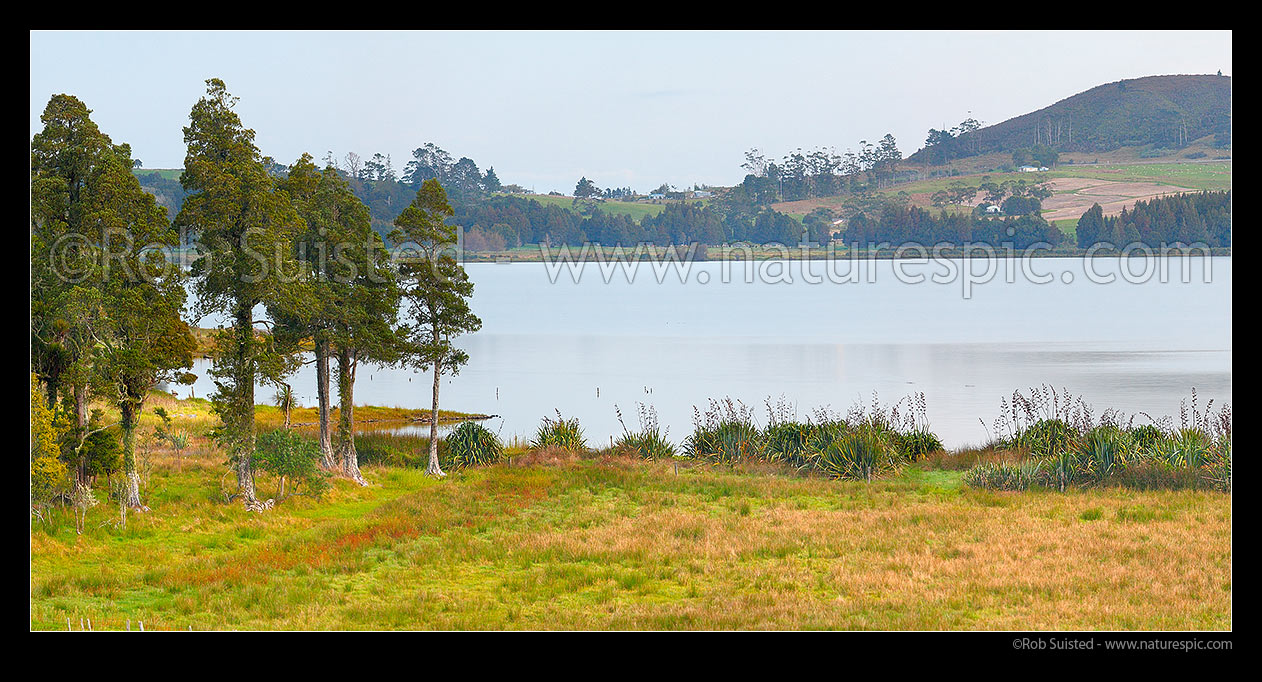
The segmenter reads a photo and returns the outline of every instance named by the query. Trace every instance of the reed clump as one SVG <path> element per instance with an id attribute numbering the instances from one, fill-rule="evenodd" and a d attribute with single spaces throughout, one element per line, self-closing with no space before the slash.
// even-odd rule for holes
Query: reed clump
<path id="1" fill-rule="evenodd" d="M 616 450 L 630 453 L 642 459 L 651 460 L 667 459 L 676 456 L 676 448 L 668 439 L 668 430 L 661 429 L 656 410 L 653 406 L 637 403 L 637 411 L 639 430 L 633 431 L 626 427 L 621 410 L 615 404 L 615 410 L 619 422 L 622 426 L 624 432 L 613 445 Z"/>
<path id="2" fill-rule="evenodd" d="M 844 417 L 824 408 L 815 409 L 804 421 L 799 420 L 792 405 L 784 399 L 766 401 L 767 425 L 761 428 L 756 424 L 753 411 L 741 402 L 730 399 L 710 400 L 705 413 L 694 407 L 694 430 L 683 445 L 686 456 L 719 464 L 758 462 L 778 463 L 836 478 L 867 480 L 942 450 L 941 440 L 929 429 L 924 394 L 914 394 L 885 407 L 874 394 L 871 405 L 855 405 Z"/>
<path id="3" fill-rule="evenodd" d="M 1097 419 L 1084 399 L 1044 386 L 1031 389 L 1028 396 L 1016 390 L 1011 401 L 1001 401 L 1001 416 L 995 420 L 995 449 L 1018 451 L 1029 457 L 1029 461 L 983 462 L 969 470 L 963 479 L 971 486 L 1004 490 L 1023 490 L 1034 486 L 1064 490 L 1071 486 L 1120 485 L 1142 489 L 1210 489 L 1229 492 L 1231 487 L 1231 409 L 1227 404 L 1214 411 L 1212 400 L 1201 410 L 1195 390 L 1181 402 L 1179 427 L 1171 417 L 1155 419 L 1145 413 L 1129 416 L 1108 408 Z M 1137 416 L 1145 417 L 1147 424 L 1134 424 Z"/>
<path id="4" fill-rule="evenodd" d="M 556 420 L 544 416 L 535 436 L 530 443 L 530 448 L 537 449 L 557 448 L 573 452 L 585 452 L 588 448 L 582 429 L 577 418 L 565 419 L 559 410 L 556 410 Z"/>
<path id="5" fill-rule="evenodd" d="M 496 463 L 503 457 L 504 451 L 503 445 L 499 437 L 481 424 L 473 421 L 466 421 L 457 426 L 446 438 L 446 442 L 453 468 L 458 469 L 474 466 L 486 466 Z"/>

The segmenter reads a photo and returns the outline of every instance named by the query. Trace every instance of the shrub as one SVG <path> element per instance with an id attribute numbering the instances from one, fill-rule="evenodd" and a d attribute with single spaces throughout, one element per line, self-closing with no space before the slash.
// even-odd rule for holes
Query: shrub
<path id="1" fill-rule="evenodd" d="M 837 478 L 860 479 L 870 482 L 876 471 L 895 467 L 895 454 L 885 433 L 870 424 L 866 424 L 843 434 L 823 449 L 815 459 L 818 468 L 829 475 Z"/>
<path id="2" fill-rule="evenodd" d="M 30 495 L 32 508 L 41 507 L 48 504 L 67 487 L 67 467 L 55 457 L 39 456 L 30 460 Z"/>
<path id="3" fill-rule="evenodd" d="M 809 423 L 791 422 L 783 422 L 770 425 L 765 429 L 766 456 L 771 460 L 801 465 L 820 450 L 815 426 Z"/>
<path id="4" fill-rule="evenodd" d="M 278 496 L 283 500 L 287 480 L 305 488 L 305 494 L 320 495 L 328 488 L 328 474 L 319 467 L 320 455 L 318 447 L 314 441 L 288 429 L 279 429 L 257 436 L 254 462 L 256 469 L 267 472 L 281 479 Z"/>
<path id="5" fill-rule="evenodd" d="M 762 432 L 754 425 L 752 411 L 742 403 L 729 398 L 721 402 L 711 400 L 704 417 L 694 406 L 694 431 L 684 443 L 684 454 L 689 457 L 730 464 L 748 460 L 763 460 L 766 456 L 766 445 Z"/>
<path id="6" fill-rule="evenodd" d="M 768 424 L 762 435 L 765 448 L 765 456 L 768 460 L 783 462 L 802 468 L 814 465 L 814 458 L 850 427 L 844 420 L 823 408 L 815 410 L 811 418 L 804 422 L 797 421 L 794 406 L 782 397 L 775 402 L 767 399 Z"/>
<path id="7" fill-rule="evenodd" d="M 916 461 L 932 453 L 944 451 L 944 447 L 938 436 L 930 431 L 922 429 L 918 429 L 903 433 L 894 433 L 894 442 L 899 455 L 909 461 Z"/>
<path id="8" fill-rule="evenodd" d="M 1215 489 L 1225 492 L 1231 492 L 1231 440 L 1229 434 L 1222 434 L 1211 450 L 1210 461 L 1206 468 L 1206 479 L 1212 484 Z"/>
<path id="9" fill-rule="evenodd" d="M 858 403 L 850 409 L 845 423 L 851 429 L 866 426 L 880 433 L 892 449 L 893 454 L 904 461 L 915 461 L 933 452 L 944 449 L 940 439 L 930 431 L 927 415 L 927 402 L 923 392 L 917 392 L 904 397 L 889 406 L 882 406 L 875 393 L 869 407 Z"/>
<path id="10" fill-rule="evenodd" d="M 1031 389 L 1029 397 L 1015 391 L 1011 402 L 1001 402 L 1001 417 L 995 421 L 996 433 L 1003 434 L 995 443 L 1000 448 L 1026 453 L 1040 462 L 1043 479 L 1062 490 L 1070 485 L 1109 483 L 1144 489 L 1212 488 L 1229 492 L 1231 484 L 1230 444 L 1232 419 L 1230 406 L 1224 405 L 1214 412 L 1212 399 L 1201 410 L 1195 388 L 1189 400 L 1180 401 L 1181 429 L 1175 430 L 1172 418 L 1155 419 L 1143 412 L 1150 424 L 1131 427 L 1134 418 L 1107 408 L 1096 421 L 1084 400 L 1046 386 Z M 988 476 L 1001 477 L 1012 472 L 1008 469 L 975 467 L 971 476 L 981 484 Z"/>
<path id="11" fill-rule="evenodd" d="M 1147 453 L 1152 452 L 1165 435 L 1160 428 L 1152 424 L 1145 424 L 1128 429 L 1132 445 L 1137 452 Z"/>
<path id="12" fill-rule="evenodd" d="M 1078 455 L 1073 464 L 1079 469 L 1078 473 L 1085 477 L 1089 476 L 1099 480 L 1111 476 L 1126 466 L 1128 453 L 1131 446 L 1130 438 L 1128 433 L 1112 426 L 1103 426 L 1093 429 L 1078 445 Z"/>
<path id="13" fill-rule="evenodd" d="M 1035 457 L 1051 457 L 1069 450 L 1072 446 L 1076 435 L 1073 428 L 1063 419 L 1053 418 L 1039 420 L 1019 435 L 1016 440 L 1016 446 L 1028 449 L 1031 455 Z"/>
<path id="14" fill-rule="evenodd" d="M 465 421 L 455 428 L 446 438 L 447 446 L 453 466 L 457 469 L 469 466 L 484 466 L 492 464 L 499 460 L 503 454 L 503 447 L 499 437 L 475 421 Z"/>
<path id="15" fill-rule="evenodd" d="M 676 452 L 675 446 L 667 440 L 657 431 L 646 430 L 632 433 L 626 433 L 617 440 L 615 444 L 616 448 L 630 452 L 643 459 L 652 460 L 669 458 L 675 456 Z"/>
<path id="16" fill-rule="evenodd" d="M 660 430 L 656 409 L 638 402 L 638 414 L 640 429 L 634 432 L 628 430 L 623 421 L 620 409 L 615 405 L 615 411 L 619 421 L 623 428 L 623 435 L 615 442 L 615 448 L 632 453 L 641 458 L 651 460 L 673 457 L 676 453 L 675 446 L 667 440 L 666 434 Z"/>
<path id="17" fill-rule="evenodd" d="M 1159 442 L 1152 452 L 1154 458 L 1171 466 L 1179 467 L 1198 468 L 1208 463 L 1211 457 L 1212 440 L 1200 429 L 1184 428 L 1171 436 Z"/>
<path id="18" fill-rule="evenodd" d="M 67 468 L 59 458 L 60 452 L 59 442 L 61 435 L 57 427 L 54 411 L 48 407 L 45 401 L 45 389 L 32 373 L 30 396 L 30 500 L 33 509 L 39 509 L 49 504 L 66 489 L 67 477 Z"/>
<path id="19" fill-rule="evenodd" d="M 730 464 L 748 460 L 762 460 L 767 455 L 761 432 L 750 423 L 732 421 L 722 423 L 712 428 L 697 428 L 685 444 L 685 455 Z"/>
<path id="20" fill-rule="evenodd" d="M 85 472 L 88 476 L 93 477 L 104 475 L 109 476 L 120 471 L 122 463 L 122 447 L 117 429 L 108 428 L 90 434 L 85 439 L 80 453 L 84 460 Z M 89 424 L 89 429 L 98 428 L 97 410 L 93 414 L 94 419 Z"/>
<path id="21" fill-rule="evenodd" d="M 1051 457 L 1045 458 L 1044 469 L 1050 477 L 1052 483 L 1058 487 L 1062 492 L 1072 483 L 1085 477 L 1079 474 L 1086 474 L 1081 470 L 1079 456 L 1075 451 L 1066 449 Z"/>
<path id="22" fill-rule="evenodd" d="M 530 443 L 530 447 L 540 449 L 554 447 L 574 452 L 581 452 L 587 450 L 587 445 L 577 417 L 569 420 L 564 419 L 558 409 L 556 421 L 545 416 L 534 438 Z"/>

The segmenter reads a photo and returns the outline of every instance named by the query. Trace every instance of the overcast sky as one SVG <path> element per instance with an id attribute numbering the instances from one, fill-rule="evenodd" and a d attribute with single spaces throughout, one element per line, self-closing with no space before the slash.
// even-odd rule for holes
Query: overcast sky
<path id="1" fill-rule="evenodd" d="M 743 151 L 753 146 L 776 158 L 798 147 L 833 146 L 839 151 L 892 132 L 906 155 L 921 147 L 928 129 L 954 125 L 970 114 L 987 124 L 1003 121 L 1103 83 L 1149 75 L 1231 72 L 1231 32 L 1122 32 L 1042 33 L 954 32 L 767 32 L 451 32 L 31 32 L 31 135 L 50 95 L 65 92 L 85 100 L 99 126 L 117 142 L 128 142 L 147 168 L 180 167 L 185 153 L 181 129 L 207 78 L 220 77 L 240 100 L 238 111 L 265 153 L 287 164 L 305 151 L 320 159 L 326 152 L 389 153 L 400 171 L 414 149 L 431 140 L 457 158 L 468 155 L 484 170 L 493 165 L 502 182 L 569 193 L 581 174 L 603 187 L 630 186 L 643 192 L 661 183 L 730 185 L 741 180 Z"/>

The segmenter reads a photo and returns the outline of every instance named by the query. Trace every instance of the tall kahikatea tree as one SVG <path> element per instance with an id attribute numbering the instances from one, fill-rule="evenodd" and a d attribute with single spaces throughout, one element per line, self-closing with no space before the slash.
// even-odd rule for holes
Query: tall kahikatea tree
<path id="1" fill-rule="evenodd" d="M 164 209 L 142 188 L 133 172 L 129 150 L 122 150 L 94 168 L 95 199 L 90 205 L 89 220 L 102 231 L 104 251 L 109 256 L 101 269 L 101 289 L 108 321 L 96 338 L 94 364 L 105 393 L 119 408 L 123 445 L 124 503 L 133 508 L 142 508 L 135 458 L 135 434 L 145 398 L 159 382 L 175 379 L 182 369 L 191 367 L 195 341 L 182 315 L 186 297 L 182 271 L 164 257 L 163 248 L 178 246 L 178 233 L 170 227 Z"/>
<path id="2" fill-rule="evenodd" d="M 31 141 L 31 335 L 32 369 L 46 385 L 48 406 L 55 407 L 63 391 L 73 406 L 77 426 L 81 432 L 87 425 L 94 327 L 101 322 L 103 312 L 98 287 L 101 258 L 101 232 L 92 221 L 92 205 L 100 202 L 94 181 L 100 165 L 126 149 L 114 146 L 89 117 L 90 111 L 78 98 L 62 94 L 51 97 L 41 117 L 44 127 Z"/>
<path id="3" fill-rule="evenodd" d="M 304 220 L 306 228 L 294 239 L 295 257 L 304 269 L 304 287 L 306 295 L 302 297 L 302 305 L 287 306 L 270 312 L 276 323 L 276 336 L 283 339 L 312 339 L 316 371 L 319 433 L 318 441 L 322 467 L 336 470 L 337 464 L 332 445 L 330 422 L 330 337 L 333 318 L 337 313 L 329 288 L 328 270 L 331 256 L 326 249 L 334 213 L 327 205 L 326 195 L 320 193 L 321 177 L 309 154 L 304 153 L 289 169 L 285 177 L 277 183 L 289 194 L 294 206 Z"/>
<path id="4" fill-rule="evenodd" d="M 355 377 L 360 361 L 387 363 L 394 361 L 398 344 L 395 329 L 399 295 L 381 238 L 371 227 L 370 213 L 338 171 L 331 166 L 318 173 L 306 153 L 290 169 L 283 185 L 306 222 L 306 229 L 295 242 L 295 255 L 304 266 L 305 280 L 300 289 L 302 294 L 290 299 L 301 304 L 269 308 L 277 322 L 278 338 L 310 337 L 314 344 L 320 419 L 320 444 L 325 468 L 340 467 L 343 474 L 364 485 L 358 463 L 353 427 Z M 337 360 L 339 418 L 336 457 L 329 436 L 329 358 Z"/>
<path id="5" fill-rule="evenodd" d="M 216 379 L 215 408 L 223 423 L 220 442 L 228 446 L 244 505 L 248 510 L 260 510 L 270 505 L 257 501 L 254 488 L 252 460 L 255 447 L 254 398 L 260 355 L 267 350 L 256 341 L 254 309 L 284 294 L 288 279 L 294 275 L 292 239 L 304 227 L 286 192 L 279 189 L 254 141 L 255 132 L 244 127 L 234 108 L 236 102 L 219 79 L 209 79 L 206 95 L 193 106 L 184 136 L 188 148 L 180 183 L 188 194 L 175 223 L 195 234 L 205 253 L 191 267 L 198 302 L 196 311 L 199 317 L 215 312 L 228 315 L 231 325 L 218 339 L 212 374 Z"/>
<path id="6" fill-rule="evenodd" d="M 122 354 L 142 354 L 158 373 L 180 360 L 146 353 L 134 336 L 118 338 L 116 331 L 127 326 L 121 319 L 127 308 L 112 298 L 120 293 L 119 287 L 133 286 L 148 290 L 170 306 L 153 305 L 153 310 L 141 311 L 150 322 L 179 326 L 183 292 L 173 267 L 162 268 L 177 280 L 159 279 L 145 280 L 138 270 L 143 246 L 162 247 L 174 243 L 164 214 L 131 173 L 131 153 L 127 144 L 116 145 L 90 120 L 90 110 L 74 96 L 58 95 L 51 98 L 42 117 L 45 128 L 32 139 L 31 320 L 33 370 L 46 381 L 48 405 L 55 406 L 59 392 L 64 394 L 74 416 L 74 428 L 68 433 L 66 458 L 76 465 L 76 476 L 81 483 L 88 479 L 83 447 L 90 432 L 88 414 L 89 390 L 118 403 L 115 360 Z M 149 257 L 165 265 L 165 260 L 151 249 Z M 138 388 L 141 400 L 149 388 Z"/>
<path id="7" fill-rule="evenodd" d="M 343 474 L 362 484 L 366 484 L 359 469 L 353 426 L 355 381 L 359 363 L 388 364 L 397 361 L 406 342 L 404 331 L 396 328 L 400 298 L 400 290 L 381 238 L 371 226 L 369 210 L 354 194 L 336 170 L 330 167 L 324 170 L 320 189 L 338 224 L 338 239 L 331 247 L 335 263 L 330 273 L 333 304 L 339 313 L 334 319 L 332 347 L 337 357 L 339 409 L 338 448 Z"/>
<path id="8" fill-rule="evenodd" d="M 445 475 L 440 468 L 437 453 L 437 435 L 440 380 L 443 373 L 456 374 L 468 358 L 466 353 L 453 345 L 452 338 L 460 334 L 476 332 L 481 326 L 481 321 L 469 308 L 467 299 L 472 296 L 473 284 L 456 258 L 457 236 L 455 227 L 444 221 L 454 213 L 439 182 L 430 178 L 422 184 L 414 200 L 394 221 L 395 228 L 389 236 L 401 253 L 411 256 L 400 260 L 398 267 L 399 280 L 404 299 L 408 305 L 406 331 L 408 337 L 407 362 L 422 370 L 433 369 L 429 462 L 425 473 L 440 477 Z"/>

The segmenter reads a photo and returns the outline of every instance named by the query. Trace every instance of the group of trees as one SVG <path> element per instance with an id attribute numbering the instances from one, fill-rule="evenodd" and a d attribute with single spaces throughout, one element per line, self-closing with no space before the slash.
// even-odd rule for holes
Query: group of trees
<path id="1" fill-rule="evenodd" d="M 502 185 L 493 168 L 488 168 L 484 174 L 472 159 L 464 156 L 457 160 L 449 153 L 430 141 L 413 151 L 411 160 L 405 165 L 401 177 L 396 175 L 390 154 L 375 153 L 371 159 L 365 160 L 354 152 L 348 152 L 339 162 L 331 151 L 325 156 L 325 165 L 339 170 L 350 180 L 373 183 L 391 183 L 400 182 L 415 193 L 426 180 L 434 179 L 444 187 L 451 202 L 456 204 L 502 190 Z"/>
<path id="2" fill-rule="evenodd" d="M 368 206 L 370 223 L 377 233 L 388 239 L 394 217 L 427 179 L 436 179 L 447 191 L 454 213 L 451 222 L 463 228 L 467 250 L 497 250 L 531 244 L 580 244 L 591 242 L 609 245 L 700 243 L 711 245 L 741 241 L 798 243 L 810 227 L 766 207 L 776 201 L 847 193 L 866 193 L 889 184 L 897 175 L 897 164 L 903 158 L 892 135 L 887 135 L 877 143 L 860 142 L 859 151 L 841 155 L 823 148 L 807 153 L 797 150 L 778 163 L 770 161 L 755 149 L 748 152 L 743 167 L 750 171 L 743 182 L 705 205 L 684 202 L 685 193 L 665 184 L 654 190 L 672 200 L 661 213 L 637 221 L 627 216 L 602 211 L 598 199 L 628 198 L 637 194 L 629 188 L 600 188 L 592 179 L 583 176 L 575 185 L 575 206 L 561 207 L 506 194 L 492 167 L 482 174 L 472 159 L 453 160 L 452 155 L 431 142 L 416 149 L 401 178 L 396 178 L 388 155 L 377 154 L 366 162 L 352 152 L 339 162 L 330 151 L 325 158 L 325 167 L 342 175 L 351 192 Z M 177 195 L 157 173 L 143 175 L 146 189 L 161 196 Z M 267 167 L 274 176 L 284 176 L 290 170 L 269 161 Z M 172 206 L 178 208 L 185 197 L 181 192 Z"/>
<path id="3" fill-rule="evenodd" d="M 1029 183 L 1023 178 L 998 182 L 991 181 L 988 176 L 983 176 L 981 184 L 972 185 L 960 180 L 951 182 L 946 189 L 935 192 L 931 197 L 932 205 L 940 208 L 950 205 L 970 205 L 980 194 L 982 198 L 979 208 L 991 205 L 1001 206 L 1004 213 L 1011 215 L 1020 215 L 1038 212 L 1041 208 L 1041 201 L 1048 198 L 1053 194 L 1049 185 L 1041 182 Z"/>
<path id="4" fill-rule="evenodd" d="M 339 161 L 331 150 L 324 156 L 324 167 L 334 169 L 346 179 L 353 194 L 367 205 L 373 228 L 385 237 L 393 228 L 392 221 L 411 200 L 426 180 L 434 179 L 447 191 L 448 200 L 454 207 L 480 201 L 492 194 L 506 190 L 492 166 L 482 173 L 475 161 L 467 157 L 457 159 L 431 141 L 414 150 L 401 175 L 395 172 L 390 154 L 376 153 L 367 161 L 355 152 L 348 152 Z M 158 183 L 145 181 L 146 186 L 151 192 L 165 189 Z M 288 170 L 281 166 L 275 169 L 275 174 L 282 175 Z"/>
<path id="5" fill-rule="evenodd" d="M 631 199 L 639 196 L 631 187 L 607 188 L 602 189 L 592 180 L 583 175 L 577 183 L 573 195 L 577 199 L 603 199 L 608 200 Z"/>
<path id="6" fill-rule="evenodd" d="M 730 210 L 721 202 L 704 206 L 701 202 L 678 201 L 665 204 L 660 212 L 637 221 L 625 214 L 605 212 L 598 204 L 586 215 L 554 205 L 544 205 L 526 198 L 500 195 L 485 201 L 456 208 L 451 222 L 465 229 L 465 247 L 472 250 L 514 247 L 528 244 L 579 245 L 590 242 L 610 246 L 631 246 L 641 243 L 663 245 L 697 243 L 712 245 L 741 241 L 799 243 L 804 229 L 803 225 L 791 216 L 766 209 Z"/>
<path id="7" fill-rule="evenodd" d="M 1059 151 L 1046 144 L 1036 144 L 1029 147 L 1016 148 L 1012 154 L 1013 163 L 1017 166 L 1034 165 L 1049 168 L 1053 167 L 1059 159 Z"/>
<path id="8" fill-rule="evenodd" d="M 843 154 L 838 154 L 832 147 L 818 147 L 806 153 L 800 148 L 784 156 L 779 163 L 769 159 L 756 148 L 747 151 L 742 166 L 748 173 L 743 181 L 735 190 L 743 193 L 752 205 L 761 206 L 776 202 L 835 195 L 855 190 L 861 185 L 867 184 L 877 188 L 889 186 L 897 176 L 897 167 L 903 157 L 892 134 L 887 134 L 877 143 L 860 140 L 857 152 L 849 149 Z"/>
<path id="9" fill-rule="evenodd" d="M 131 149 L 125 144 L 115 144 L 91 121 L 89 108 L 72 95 L 54 95 L 40 117 L 45 127 L 31 141 L 31 371 L 42 383 L 45 410 L 31 416 L 43 419 L 38 447 L 33 433 L 31 459 L 33 496 L 85 488 L 93 476 L 88 455 L 95 436 L 112 427 L 121 432 L 123 488 L 120 494 L 129 506 L 140 506 L 135 444 L 140 408 L 149 391 L 162 381 L 179 379 L 191 363 L 195 340 L 181 316 L 185 295 L 180 275 L 165 261 L 163 249 L 178 245 L 178 236 L 152 195 L 142 190 L 132 171 Z M 94 396 L 120 412 L 118 424 L 105 425 L 89 417 Z M 61 477 L 68 470 L 73 472 L 68 481 Z"/>
<path id="10" fill-rule="evenodd" d="M 1054 247 L 1059 246 L 1067 239 L 1063 232 L 1036 214 L 1010 215 L 1000 219 L 992 219 L 971 215 L 942 211 L 936 214 L 921 208 L 891 203 L 877 213 L 861 213 L 849 219 L 836 240 L 861 248 L 869 248 L 886 243 L 888 249 L 910 244 L 918 244 L 928 248 L 938 244 L 961 246 L 971 244 L 987 244 L 997 249 L 1011 248 L 1019 250 L 1041 243 Z"/>
<path id="11" fill-rule="evenodd" d="M 918 160 L 933 165 L 943 165 L 953 160 L 977 155 L 984 152 L 981 137 L 982 123 L 971 117 L 954 127 L 942 130 L 930 128 L 924 147 L 913 156 Z M 1055 166 L 1060 154 L 1050 145 L 1054 142 L 1043 142 L 1039 137 L 1033 145 L 1013 149 L 1012 153 L 1013 163 L 1018 166 L 1030 164 L 1049 167 Z M 1055 144 L 1060 142 L 1057 136 Z"/>
<path id="12" fill-rule="evenodd" d="M 1231 190 L 1170 195 L 1138 202 L 1131 208 L 1125 209 L 1117 216 L 1105 216 L 1100 205 L 1096 204 L 1081 217 L 1077 225 L 1077 242 L 1080 248 L 1089 248 L 1100 243 L 1107 243 L 1119 248 L 1138 242 L 1153 248 L 1180 243 L 1187 245 L 1202 244 L 1212 247 L 1231 247 Z"/>
<path id="13" fill-rule="evenodd" d="M 970 116 L 958 125 L 949 129 L 938 130 L 930 128 L 922 153 L 925 161 L 932 165 L 942 165 L 954 159 L 979 154 L 979 142 L 977 134 L 983 124 Z"/>
<path id="14" fill-rule="evenodd" d="M 459 205 L 501 190 L 502 185 L 492 166 L 483 174 L 472 159 L 464 157 L 454 161 L 451 155 L 433 143 L 428 143 L 412 152 L 413 159 L 407 163 L 402 179 L 405 184 L 418 191 L 425 181 L 433 179 L 443 186 L 452 202 Z"/>
<path id="15" fill-rule="evenodd" d="M 398 364 L 434 372 L 431 440 L 435 445 L 440 375 L 457 371 L 468 359 L 450 340 L 481 325 L 466 303 L 473 286 L 453 255 L 458 236 L 445 190 L 435 176 L 421 179 L 413 200 L 400 208 L 391 236 L 404 257 L 391 260 L 366 206 L 356 195 L 346 174 L 329 163 L 321 170 L 307 153 L 282 171 L 254 145 L 254 131 L 244 127 L 222 80 L 210 79 L 206 95 L 193 106 L 184 136 L 188 149 L 180 185 L 187 195 L 173 223 L 133 176 L 130 150 L 98 132 L 82 102 L 68 95 L 54 96 L 44 114 L 45 128 L 32 141 L 32 371 L 42 383 L 51 419 L 72 422 L 53 434 L 61 443 L 57 462 L 79 465 L 78 484 L 87 476 L 82 453 L 90 435 L 107 430 L 87 417 L 91 399 L 106 399 L 119 410 L 127 505 L 141 507 L 134 462 L 135 427 L 145 398 L 160 381 L 189 380 L 194 339 L 183 317 L 187 282 L 196 296 L 195 319 L 216 313 L 229 321 L 216 335 L 212 373 L 217 388 L 211 402 L 222 423 L 215 431 L 216 443 L 227 451 L 246 509 L 264 509 L 254 490 L 256 383 L 286 387 L 285 380 L 302 362 L 301 348 L 309 342 L 314 350 L 320 421 L 319 456 L 323 465 L 361 483 L 353 429 L 354 380 L 359 363 Z M 201 251 L 186 272 L 166 258 L 180 231 L 191 235 Z M 55 492 L 57 470 L 32 438 L 32 481 L 39 472 Z M 336 369 L 340 421 L 335 445 L 330 425 L 332 363 Z M 443 475 L 432 447 L 428 472 Z"/>

